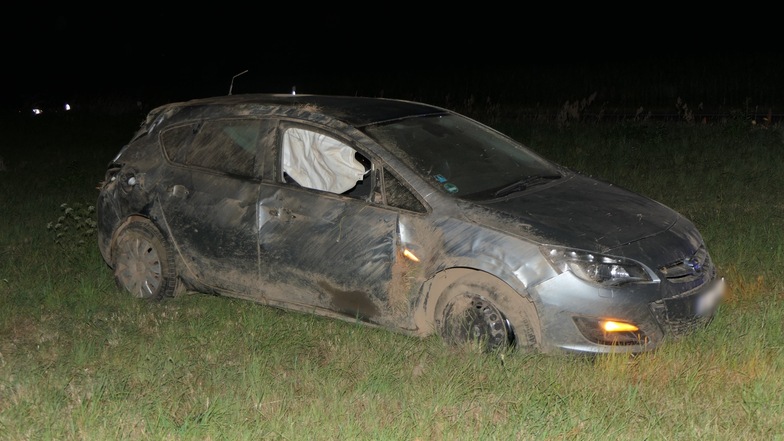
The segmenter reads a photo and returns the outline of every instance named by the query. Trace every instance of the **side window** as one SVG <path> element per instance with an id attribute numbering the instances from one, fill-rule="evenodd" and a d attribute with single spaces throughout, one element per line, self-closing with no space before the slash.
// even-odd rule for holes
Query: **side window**
<path id="1" fill-rule="evenodd" d="M 383 193 L 386 205 L 420 213 L 424 213 L 428 210 L 417 198 L 400 180 L 387 170 L 383 169 Z"/>
<path id="2" fill-rule="evenodd" d="M 264 120 L 247 119 L 249 120 L 222 120 L 193 123 L 168 129 L 161 134 L 161 142 L 166 153 L 170 160 L 187 165 L 203 167 L 231 174 L 249 177 L 253 177 L 255 168 L 260 134 L 262 127 L 271 123 Z"/>
<path id="3" fill-rule="evenodd" d="M 370 177 L 372 167 L 370 161 L 351 147 L 336 139 L 321 133 L 301 128 L 293 127 L 285 130 L 281 139 L 281 179 L 286 182 L 313 189 L 360 198 L 369 196 L 372 185 Z"/>
<path id="4" fill-rule="evenodd" d="M 196 135 L 200 129 L 201 123 L 192 123 L 185 125 L 169 128 L 162 132 L 160 136 L 160 142 L 168 159 L 174 162 L 181 163 L 185 163 L 185 157 Z"/>

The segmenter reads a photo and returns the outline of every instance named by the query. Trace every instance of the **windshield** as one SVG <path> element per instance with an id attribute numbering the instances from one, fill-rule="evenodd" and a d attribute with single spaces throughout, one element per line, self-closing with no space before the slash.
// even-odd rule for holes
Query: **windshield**
<path id="1" fill-rule="evenodd" d="M 366 134 L 395 153 L 425 179 L 441 190 L 453 196 L 474 200 L 488 199 L 505 195 L 560 176 L 557 166 L 547 161 L 508 137 L 468 118 L 454 114 L 410 118 L 362 128 Z"/>

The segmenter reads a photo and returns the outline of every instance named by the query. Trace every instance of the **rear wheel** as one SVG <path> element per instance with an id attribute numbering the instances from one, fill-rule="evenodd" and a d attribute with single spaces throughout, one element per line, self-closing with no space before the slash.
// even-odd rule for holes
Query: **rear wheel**
<path id="1" fill-rule="evenodd" d="M 124 226 L 117 234 L 112 247 L 112 265 L 114 272 L 114 277 L 118 287 L 127 291 L 137 298 L 150 299 L 156 300 L 173 296 L 177 288 L 178 283 L 172 247 L 156 227 L 147 221 L 132 221 Z"/>
<path id="2" fill-rule="evenodd" d="M 436 317 L 440 333 L 447 343 L 452 345 L 477 344 L 486 351 L 510 349 L 534 349 L 538 341 L 538 321 L 534 307 L 530 300 L 523 298 L 501 281 L 485 273 L 478 273 L 460 278 L 450 285 L 438 301 L 436 308 Z"/>

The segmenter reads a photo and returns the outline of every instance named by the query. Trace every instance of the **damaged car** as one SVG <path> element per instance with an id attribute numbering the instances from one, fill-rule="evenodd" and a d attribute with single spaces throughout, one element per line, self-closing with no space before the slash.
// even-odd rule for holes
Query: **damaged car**
<path id="1" fill-rule="evenodd" d="M 454 111 L 418 102 L 379 98 L 281 94 L 248 94 L 223 96 L 166 104 L 151 111 L 127 145 L 109 162 L 97 201 L 99 249 L 120 288 L 141 299 L 161 299 L 188 291 L 245 299 L 286 310 L 332 317 L 420 337 L 438 335 L 450 344 L 477 344 L 486 349 L 588 354 L 647 351 L 708 324 L 716 313 L 725 289 L 700 233 L 686 217 L 654 200 L 553 163 L 507 135 Z"/>

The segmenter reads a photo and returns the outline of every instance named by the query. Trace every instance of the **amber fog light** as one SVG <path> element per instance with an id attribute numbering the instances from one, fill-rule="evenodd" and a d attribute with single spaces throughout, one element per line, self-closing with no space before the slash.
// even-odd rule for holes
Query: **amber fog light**
<path id="1" fill-rule="evenodd" d="M 574 321 L 583 336 L 594 343 L 606 345 L 624 345 L 645 344 L 648 340 L 644 333 L 636 325 L 627 322 L 604 319 L 591 318 L 587 317 L 574 317 Z"/>

